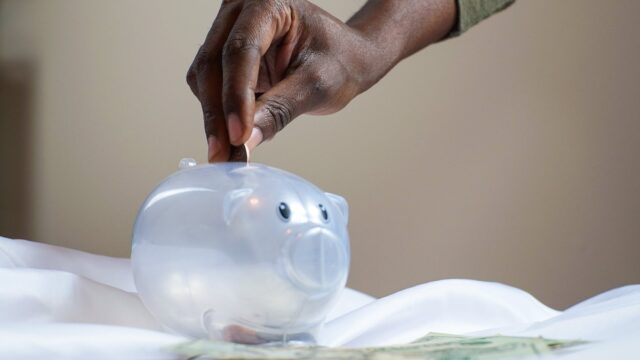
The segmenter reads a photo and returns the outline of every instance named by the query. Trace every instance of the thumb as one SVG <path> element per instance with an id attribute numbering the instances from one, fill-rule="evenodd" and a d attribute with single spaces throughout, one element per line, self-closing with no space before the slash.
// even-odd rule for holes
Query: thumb
<path id="1" fill-rule="evenodd" d="M 285 78 L 257 99 L 255 105 L 254 126 L 261 131 L 263 140 L 267 140 L 273 137 L 294 119 L 300 115 L 314 110 L 326 97 L 322 86 L 317 86 L 323 82 L 319 81 L 318 77 L 305 72 L 300 69 Z"/>

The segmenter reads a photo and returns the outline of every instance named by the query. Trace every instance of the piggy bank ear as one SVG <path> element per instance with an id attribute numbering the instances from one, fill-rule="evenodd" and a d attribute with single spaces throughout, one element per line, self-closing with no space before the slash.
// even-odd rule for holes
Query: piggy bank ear
<path id="1" fill-rule="evenodd" d="M 253 190 L 248 188 L 242 188 L 229 191 L 225 196 L 223 202 L 223 211 L 224 221 L 229 224 L 239 209 L 241 204 L 246 200 Z"/>
<path id="2" fill-rule="evenodd" d="M 329 193 L 325 193 L 325 194 L 329 199 L 339 210 L 341 214 L 341 215 L 345 221 L 345 224 L 348 223 L 349 211 L 347 201 L 341 196 L 335 194 Z"/>

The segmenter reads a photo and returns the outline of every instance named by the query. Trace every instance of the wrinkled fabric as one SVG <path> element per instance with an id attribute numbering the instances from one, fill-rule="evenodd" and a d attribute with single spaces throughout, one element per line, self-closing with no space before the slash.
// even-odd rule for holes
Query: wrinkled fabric
<path id="1" fill-rule="evenodd" d="M 456 0 L 457 8 L 457 22 L 448 37 L 455 37 L 465 32 L 483 20 L 498 12 L 503 10 L 516 1 L 514 0 Z"/>
<path id="2" fill-rule="evenodd" d="M 162 328 L 144 306 L 136 294 L 129 260 L 95 255 L 64 248 L 21 240 L 0 238 L 0 359 L 65 359 L 84 358 L 101 359 L 124 358 L 149 359 L 178 359 L 168 348 L 189 339 Z M 549 308 L 524 291 L 503 284 L 468 280 L 441 280 L 417 286 L 377 299 L 351 289 L 346 290 L 319 334 L 319 343 L 328 346 L 375 346 L 410 342 L 430 332 L 479 335 L 543 336 L 548 338 L 589 340 L 593 342 L 570 351 L 556 353 L 560 358 L 581 359 L 612 357 L 640 353 L 640 285 L 627 286 L 601 294 L 561 312 Z"/>

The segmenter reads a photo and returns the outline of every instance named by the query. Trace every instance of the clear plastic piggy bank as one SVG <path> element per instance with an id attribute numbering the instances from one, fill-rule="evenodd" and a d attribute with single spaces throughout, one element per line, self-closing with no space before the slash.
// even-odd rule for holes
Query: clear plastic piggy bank
<path id="1" fill-rule="evenodd" d="M 347 279 L 350 256 L 347 228 L 348 210 L 346 201 L 342 197 L 324 192 L 298 176 L 260 164 L 228 163 L 187 167 L 165 179 L 147 198 L 139 211 L 133 233 L 132 260 L 135 283 L 144 304 L 164 326 L 180 334 L 244 343 L 295 342 L 314 343 L 316 333 L 344 287 Z"/>

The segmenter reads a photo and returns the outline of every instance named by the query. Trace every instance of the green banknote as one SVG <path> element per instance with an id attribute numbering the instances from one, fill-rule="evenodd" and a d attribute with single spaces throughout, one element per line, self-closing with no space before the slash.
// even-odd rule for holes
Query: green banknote
<path id="1" fill-rule="evenodd" d="M 245 345 L 204 340 L 197 340 L 184 343 L 172 348 L 173 351 L 190 359 L 357 359 L 372 359 L 376 360 L 393 359 L 403 359 L 452 360 L 456 359 L 477 360 L 508 359 L 541 356 L 557 349 L 583 344 L 585 342 L 573 340 L 554 340 L 537 337 L 518 337 L 504 336 L 472 337 L 435 333 L 431 333 L 409 344 L 375 347 L 351 348 L 335 348 L 316 346 L 285 346 L 281 347 L 260 345 Z"/>

